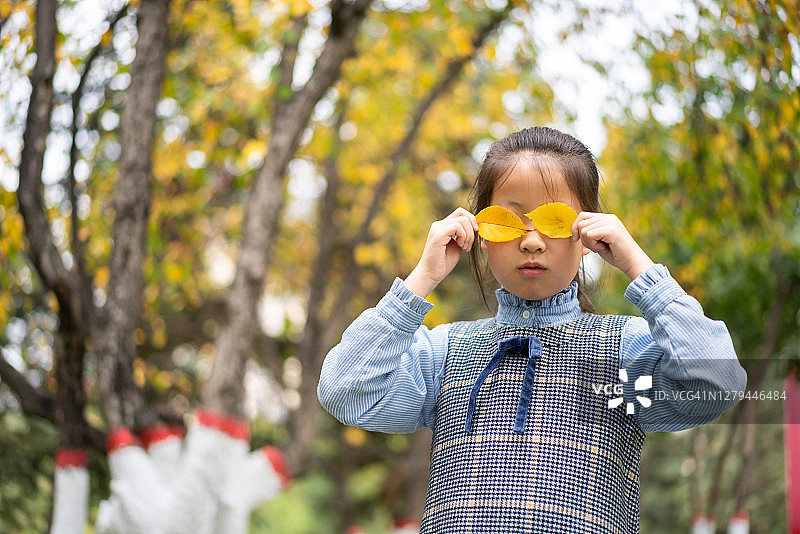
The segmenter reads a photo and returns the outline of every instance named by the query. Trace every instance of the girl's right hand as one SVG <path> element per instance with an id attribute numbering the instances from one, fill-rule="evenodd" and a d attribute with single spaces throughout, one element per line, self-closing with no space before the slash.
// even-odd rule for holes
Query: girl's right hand
<path id="1" fill-rule="evenodd" d="M 424 298 L 454 269 L 463 251 L 469 251 L 473 244 L 478 227 L 477 221 L 474 215 L 462 208 L 458 208 L 443 220 L 434 222 L 431 226 L 422 255 L 417 265 L 404 281 L 409 290 Z"/>

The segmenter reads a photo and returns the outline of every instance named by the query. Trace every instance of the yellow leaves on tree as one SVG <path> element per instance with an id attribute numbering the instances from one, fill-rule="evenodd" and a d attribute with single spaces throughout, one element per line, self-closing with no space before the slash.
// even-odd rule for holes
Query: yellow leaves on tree
<path id="1" fill-rule="evenodd" d="M 364 244 L 357 246 L 354 252 L 356 263 L 361 266 L 380 266 L 392 263 L 393 256 L 391 249 L 385 243 L 377 242 L 376 243 Z"/>
<path id="2" fill-rule="evenodd" d="M 297 17 L 306 14 L 311 11 L 312 5 L 306 0 L 292 0 L 289 2 L 290 8 L 290 16 Z"/>
<path id="3" fill-rule="evenodd" d="M 530 231 L 521 218 L 511 211 L 501 206 L 489 206 L 479 212 L 476 216 L 479 228 L 479 235 L 488 241 L 497 242 L 504 242 L 513 240 L 524 235 Z M 525 214 L 532 222 L 534 227 L 541 233 L 550 238 L 567 238 L 572 236 L 572 225 L 577 217 L 576 210 L 565 204 L 558 201 L 540 206 L 531 212 Z"/>
<path id="4" fill-rule="evenodd" d="M 467 29 L 460 25 L 453 25 L 448 29 L 447 34 L 448 40 L 455 45 L 457 55 L 467 55 L 472 51 L 473 47 L 471 40 L 471 35 Z"/>

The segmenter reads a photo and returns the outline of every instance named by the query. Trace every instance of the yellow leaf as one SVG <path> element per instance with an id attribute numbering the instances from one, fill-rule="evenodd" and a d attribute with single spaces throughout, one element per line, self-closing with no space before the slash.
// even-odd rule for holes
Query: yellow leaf
<path id="1" fill-rule="evenodd" d="M 157 330 L 152 333 L 152 340 L 153 346 L 157 349 L 162 349 L 166 346 L 167 340 L 166 332 L 162 330 Z"/>
<path id="2" fill-rule="evenodd" d="M 479 228 L 478 233 L 484 240 L 495 242 L 504 242 L 513 240 L 520 237 L 530 231 L 516 214 L 507 209 L 500 206 L 489 206 L 479 212 L 476 216 Z"/>
<path id="3" fill-rule="evenodd" d="M 104 32 L 102 36 L 101 37 L 101 42 L 103 46 L 107 46 L 111 43 L 113 35 L 112 30 L 107 30 L 109 31 Z"/>
<path id="4" fill-rule="evenodd" d="M 139 387 L 143 387 L 146 381 L 145 368 L 144 362 L 140 359 L 137 358 L 133 364 L 133 377 L 135 384 Z"/>
<path id="5" fill-rule="evenodd" d="M 0 294 L 0 327 L 4 327 L 7 323 L 11 310 L 13 310 L 13 301 L 10 292 L 4 292 Z"/>
<path id="6" fill-rule="evenodd" d="M 181 267 L 173 263 L 169 263 L 165 268 L 165 274 L 167 279 L 172 283 L 176 283 L 180 281 L 184 275 Z"/>
<path id="7" fill-rule="evenodd" d="M 560 202 L 553 202 L 541 206 L 530 212 L 525 214 L 532 221 L 535 228 L 541 233 L 551 238 L 567 238 L 572 236 L 572 225 L 577 217 L 576 211 L 568 205 Z"/>
<path id="8" fill-rule="evenodd" d="M 99 288 L 104 289 L 107 287 L 109 279 L 109 270 L 108 266 L 103 266 L 98 268 L 95 272 L 95 285 Z"/>
<path id="9" fill-rule="evenodd" d="M 146 340 L 146 336 L 145 331 L 140 328 L 136 328 L 133 333 L 134 343 L 137 345 L 143 345 Z"/>
<path id="10" fill-rule="evenodd" d="M 160 371 L 155 374 L 153 381 L 156 388 L 163 391 L 168 389 L 172 386 L 173 382 L 172 375 L 167 371 Z"/>
<path id="11" fill-rule="evenodd" d="M 266 143 L 262 140 L 250 139 L 244 145 L 241 152 L 244 162 L 249 161 L 252 157 L 256 159 L 263 159 L 266 153 L 267 147 Z"/>
<path id="12" fill-rule="evenodd" d="M 473 48 L 469 33 L 463 26 L 458 25 L 454 25 L 447 33 L 449 40 L 456 45 L 456 53 L 463 56 L 469 54 Z"/>
<path id="13" fill-rule="evenodd" d="M 303 15 L 311 11 L 312 7 L 310 3 L 306 0 L 291 0 L 290 5 L 290 16 L 296 17 Z"/>
<path id="14" fill-rule="evenodd" d="M 343 434 L 344 439 L 347 444 L 353 447 L 359 447 L 363 446 L 366 442 L 368 437 L 367 433 L 363 429 L 348 426 L 344 429 Z"/>

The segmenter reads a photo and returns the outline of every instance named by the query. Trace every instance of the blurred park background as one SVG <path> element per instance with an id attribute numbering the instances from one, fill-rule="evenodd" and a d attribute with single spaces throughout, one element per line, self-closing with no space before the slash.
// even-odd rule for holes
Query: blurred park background
<path id="1" fill-rule="evenodd" d="M 268 533 L 389 532 L 393 523 L 420 517 L 427 480 L 430 432 L 386 436 L 343 426 L 320 409 L 315 392 L 322 359 L 351 320 L 415 266 L 431 222 L 462 206 L 488 144 L 511 131 L 530 125 L 553 125 L 589 143 L 602 168 L 604 209 L 618 214 L 651 257 L 664 263 L 710 316 L 726 321 L 754 390 L 781 390 L 800 358 L 800 21 L 798 0 L 557 1 L 553 0 L 256 0 L 0 1 L 0 532 L 46 532 L 51 518 L 56 448 L 87 450 L 90 481 L 87 522 L 94 524 L 99 503 L 110 496 L 112 475 L 104 452 L 108 430 L 190 423 L 199 406 L 249 424 L 250 449 L 271 445 L 283 451 L 294 482 L 272 499 L 253 504 L 249 530 Z M 713 425 L 678 433 L 648 435 L 641 467 L 641 532 L 689 532 L 698 516 L 716 517 L 717 532 L 725 532 L 733 512 L 745 510 L 753 533 L 787 532 L 783 399 L 744 401 Z M 489 316 L 465 259 L 429 299 L 436 304 L 425 324 Z M 625 276 L 589 261 L 593 300 L 602 313 L 636 313 L 623 299 Z"/>

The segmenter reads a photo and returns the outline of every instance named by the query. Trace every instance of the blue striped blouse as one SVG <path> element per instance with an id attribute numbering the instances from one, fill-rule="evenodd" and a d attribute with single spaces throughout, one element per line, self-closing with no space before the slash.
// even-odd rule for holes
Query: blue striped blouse
<path id="1" fill-rule="evenodd" d="M 624 297 L 636 306 L 643 317 L 631 317 L 624 328 L 620 348 L 620 368 L 626 370 L 628 381 L 622 382 L 625 401 L 636 403 L 634 417 L 644 431 L 678 431 L 711 422 L 738 401 L 746 385 L 746 373 L 739 363 L 725 323 L 707 318 L 699 303 L 685 292 L 670 275 L 666 267 L 657 264 L 630 283 Z M 374 308 L 366 309 L 343 333 L 342 340 L 325 357 L 318 389 L 319 401 L 332 415 L 345 424 L 381 432 L 412 432 L 424 426 L 432 428 L 435 421 L 435 408 L 446 355 L 449 324 L 428 328 L 421 323 L 434 305 L 410 291 L 400 279 L 395 279 L 391 289 Z M 499 306 L 495 320 L 501 324 L 542 327 L 567 324 L 582 315 L 577 298 L 577 286 L 573 284 L 558 294 L 540 301 L 525 301 L 501 289 L 497 291 Z M 644 391 L 634 391 L 635 378 L 652 375 L 652 387 Z M 643 407 L 637 396 L 650 398 L 650 407 Z"/>

